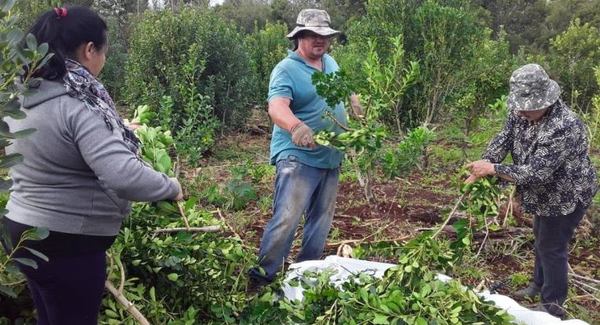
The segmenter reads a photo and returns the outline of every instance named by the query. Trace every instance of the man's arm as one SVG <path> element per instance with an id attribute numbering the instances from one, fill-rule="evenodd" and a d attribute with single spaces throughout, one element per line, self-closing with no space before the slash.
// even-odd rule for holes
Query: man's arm
<path id="1" fill-rule="evenodd" d="M 268 110 L 269 115 L 275 124 L 279 127 L 289 132 L 292 138 L 292 142 L 298 146 L 303 147 L 314 148 L 316 145 L 314 141 L 313 133 L 312 129 L 294 115 L 290 107 L 291 99 L 284 97 L 277 97 L 270 100 Z"/>
<path id="2" fill-rule="evenodd" d="M 291 101 L 289 98 L 281 97 L 277 97 L 269 101 L 268 106 L 268 113 L 274 123 L 281 128 L 291 133 L 291 130 L 300 123 L 302 123 L 293 113 L 290 107 Z"/>

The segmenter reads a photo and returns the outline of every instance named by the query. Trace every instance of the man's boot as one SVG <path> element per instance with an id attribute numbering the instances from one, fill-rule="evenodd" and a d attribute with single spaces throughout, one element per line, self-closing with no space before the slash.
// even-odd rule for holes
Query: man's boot
<path id="1" fill-rule="evenodd" d="M 541 287 L 532 282 L 526 288 L 519 290 L 514 293 L 514 296 L 520 298 L 533 298 L 537 296 L 541 293 Z"/>

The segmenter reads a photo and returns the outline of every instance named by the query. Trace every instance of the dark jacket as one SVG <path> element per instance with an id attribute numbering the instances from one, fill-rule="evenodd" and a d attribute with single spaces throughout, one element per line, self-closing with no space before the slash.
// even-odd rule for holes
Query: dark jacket
<path id="1" fill-rule="evenodd" d="M 585 207 L 589 206 L 598 188 L 595 170 L 589 158 L 587 132 L 585 125 L 560 99 L 538 123 L 530 123 L 510 111 L 506 124 L 503 129 L 490 143 L 483 157 L 495 164 L 496 173 L 507 175 L 515 180 L 525 211 L 540 216 L 552 216 L 567 215 L 573 212 L 578 204 Z M 512 154 L 513 165 L 498 164 L 504 160 L 508 153 Z"/>

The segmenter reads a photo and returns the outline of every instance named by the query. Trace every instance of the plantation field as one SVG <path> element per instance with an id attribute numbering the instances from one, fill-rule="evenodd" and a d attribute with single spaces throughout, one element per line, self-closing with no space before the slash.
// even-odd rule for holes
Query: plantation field
<path id="1" fill-rule="evenodd" d="M 600 2 L 575 0 L 537 1 L 413 0 L 226 0 L 217 5 L 212 1 L 72 0 L 73 4 L 91 7 L 106 21 L 108 45 L 106 64 L 97 77 L 141 142 L 139 157 L 156 170 L 181 181 L 185 196 L 183 201 L 135 202 L 107 255 L 107 280 L 99 316 L 100 325 L 168 324 L 173 325 L 210 324 L 512 324 L 511 316 L 476 295 L 486 289 L 509 296 L 528 284 L 534 263 L 532 218 L 519 210 L 514 187 L 489 176 L 466 186 L 466 164 L 479 159 L 490 141 L 501 129 L 508 114 L 509 77 L 516 68 L 537 62 L 561 88 L 561 99 L 585 123 L 592 162 L 600 170 Z M 308 272 L 288 283 L 305 289 L 303 302 L 286 299 L 282 293 L 284 271 L 259 293 L 249 290 L 248 271 L 257 264 L 261 236 L 271 216 L 275 167 L 269 164 L 269 148 L 273 126 L 266 108 L 272 70 L 295 46 L 286 36 L 295 26 L 299 10 L 311 7 L 328 11 L 331 27 L 343 33 L 327 40 L 327 51 L 341 69 L 331 73 L 312 72 L 312 84 L 323 102 L 321 118 L 332 126 L 314 131 L 315 143 L 344 151 L 335 213 L 324 254 L 397 264 L 379 279 L 366 272 L 353 275 L 340 287 L 330 284 L 331 271 Z M 52 58 L 51 47 L 25 32 L 38 15 L 63 3 L 57 0 L 0 0 L 0 118 L 27 119 L 20 101 L 37 72 Z M 571 240 L 567 316 L 600 325 L 600 193 Z M 0 250 L 0 324 L 35 324 L 36 315 L 26 282 L 17 266 L 38 267 L 32 259 L 14 259 L 15 249 Z M 11 185 L 7 172 L 24 158 L 18 153 L 6 155 L 3 149 L 13 141 L 32 135 L 33 130 L 13 131 L 3 120 L 0 124 L 0 212 L 4 213 Z M 302 221 L 285 267 L 294 262 L 302 240 Z M 32 240 L 44 240 L 49 230 L 37 227 L 23 236 Z M 347 111 L 348 125 L 338 122 L 342 103 Z M 455 280 L 442 283 L 435 276 L 444 273 Z M 533 308 L 539 301 L 519 300 L 521 304 Z"/>
<path id="2" fill-rule="evenodd" d="M 460 135 L 453 134 L 451 130 L 442 131 L 428 148 L 418 168 L 406 176 L 389 179 L 380 175 L 372 188 L 378 201 L 368 204 L 352 170 L 344 167 L 339 190 L 335 215 L 326 250 L 325 255 L 338 254 L 340 245 L 350 245 L 353 249 L 353 257 L 374 261 L 397 263 L 396 249 L 401 245 L 424 231 L 432 229 L 443 222 L 460 194 L 460 185 L 465 177 L 461 177 L 460 168 L 465 162 L 478 158 L 485 145 L 484 140 L 492 137 L 494 130 L 478 130 L 470 136 L 483 142 L 472 144 L 461 142 Z M 187 188 L 192 193 L 200 192 L 201 198 L 203 189 L 218 184 L 227 184 L 238 167 L 244 170 L 252 177 L 261 177 L 253 182 L 256 193 L 256 200 L 250 200 L 244 209 L 237 211 L 220 211 L 230 225 L 246 244 L 258 250 L 262 233 L 271 216 L 270 207 L 274 177 L 274 167 L 267 164 L 268 156 L 269 135 L 256 130 L 268 129 L 268 125 L 256 126 L 257 121 L 267 121 L 264 112 L 255 112 L 253 126 L 248 128 L 249 132 L 228 135 L 219 141 L 217 148 L 201 163 L 202 167 L 186 170 Z M 462 283 L 472 287 L 492 289 L 507 296 L 528 283 L 534 260 L 533 249 L 532 216 L 507 211 L 508 198 L 503 198 L 497 219 L 504 226 L 489 232 L 481 231 L 475 233 L 471 254 L 450 275 L 460 279 Z M 571 245 L 570 266 L 576 275 L 596 279 L 600 276 L 600 251 L 596 248 L 600 241 L 598 237 L 600 205 L 596 202 L 590 209 L 586 218 L 582 222 Z M 600 302 L 597 295 L 590 294 L 590 289 L 573 278 L 568 306 L 571 316 L 593 323 L 600 318 Z M 299 248 L 302 231 L 301 227 L 297 232 L 295 244 L 288 262 L 293 263 L 293 259 Z M 444 232 L 450 239 L 455 236 L 453 227 L 447 226 Z M 535 301 L 519 300 L 522 305 L 535 307 Z M 600 152 L 594 149 L 594 161 L 600 162 Z M 454 214 L 453 220 L 466 217 L 463 212 Z"/>

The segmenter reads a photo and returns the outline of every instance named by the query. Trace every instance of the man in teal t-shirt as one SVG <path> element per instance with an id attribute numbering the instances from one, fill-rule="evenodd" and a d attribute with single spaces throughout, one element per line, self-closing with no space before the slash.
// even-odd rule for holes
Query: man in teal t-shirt
<path id="1" fill-rule="evenodd" d="M 259 267 L 251 269 L 249 291 L 254 291 L 273 280 L 276 274 L 281 268 L 289 253 L 296 229 L 303 214 L 305 218 L 302 246 L 296 261 L 320 259 L 332 223 L 337 193 L 340 165 L 344 154 L 334 148 L 317 145 L 314 140 L 314 134 L 322 130 L 343 132 L 339 125 L 347 125 L 347 117 L 343 103 L 329 108 L 324 99 L 317 94 L 312 82 L 312 74 L 318 71 L 329 73 L 337 71 L 339 67 L 333 58 L 326 53 L 330 44 L 330 38 L 339 32 L 330 28 L 330 18 L 326 11 L 314 9 L 305 9 L 299 13 L 296 27 L 287 37 L 293 40 L 295 45 L 294 51 L 289 51 L 288 56 L 276 65 L 271 74 L 268 97 L 269 107 L 269 114 L 275 124 L 272 137 L 270 159 L 272 164 L 276 164 L 276 177 L 273 204 L 273 216 L 264 231 L 259 252 Z M 358 99 L 352 97 L 352 106 L 359 110 Z M 328 110 L 336 121 L 325 115 Z"/>

